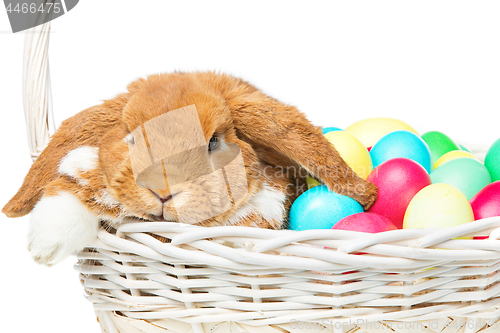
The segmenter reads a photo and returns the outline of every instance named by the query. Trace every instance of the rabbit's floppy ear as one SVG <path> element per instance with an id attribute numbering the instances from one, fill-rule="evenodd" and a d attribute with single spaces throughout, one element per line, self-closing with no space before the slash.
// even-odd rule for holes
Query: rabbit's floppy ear
<path id="1" fill-rule="evenodd" d="M 377 189 L 375 185 L 362 179 L 347 165 L 333 145 L 329 143 L 323 135 L 320 128 L 312 125 L 301 112 L 294 107 L 286 105 L 266 95 L 244 81 L 240 82 L 227 92 L 226 98 L 231 111 L 234 124 L 240 137 L 252 144 L 264 146 L 273 150 L 300 165 L 313 175 L 323 180 L 330 190 L 346 195 L 356 200 L 366 209 L 373 204 L 377 196 Z"/>
<path id="2" fill-rule="evenodd" d="M 47 184 L 59 177 L 58 171 L 61 160 L 73 149 L 83 146 L 98 147 L 99 140 L 111 129 L 122 124 L 121 120 L 122 110 L 133 93 L 138 90 L 144 80 L 140 79 L 128 85 L 129 93 L 123 93 L 110 100 L 105 100 L 103 104 L 91 107 L 62 122 L 61 126 L 51 138 L 48 145 L 33 164 L 24 180 L 23 184 L 14 197 L 3 207 L 2 212 L 9 217 L 19 217 L 28 214 L 39 200 Z"/>

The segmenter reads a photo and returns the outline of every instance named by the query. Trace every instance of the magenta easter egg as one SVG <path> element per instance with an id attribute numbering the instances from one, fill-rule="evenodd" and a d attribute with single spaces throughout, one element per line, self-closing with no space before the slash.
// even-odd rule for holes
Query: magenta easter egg
<path id="1" fill-rule="evenodd" d="M 337 222 L 332 228 L 333 229 L 354 231 L 371 233 L 375 233 L 398 229 L 389 219 L 383 216 L 377 214 L 371 213 L 362 212 L 362 213 L 353 214 L 346 217 Z"/>
<path id="2" fill-rule="evenodd" d="M 500 216 L 500 180 L 490 184 L 486 186 L 477 193 L 470 201 L 474 215 L 474 220 L 482 219 L 489 217 Z"/>
<path id="3" fill-rule="evenodd" d="M 397 228 L 402 228 L 405 212 L 412 198 L 423 188 L 431 184 L 430 176 L 424 167 L 418 163 L 408 158 L 396 158 L 385 161 L 371 172 L 367 180 L 378 186 L 378 199 L 367 212 L 374 213 L 384 216 L 393 222 Z"/>

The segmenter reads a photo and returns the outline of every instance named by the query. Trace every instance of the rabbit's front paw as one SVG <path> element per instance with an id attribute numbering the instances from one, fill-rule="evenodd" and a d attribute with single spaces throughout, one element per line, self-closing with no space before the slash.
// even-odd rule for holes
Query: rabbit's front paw
<path id="1" fill-rule="evenodd" d="M 66 257 L 72 253 L 62 253 L 62 244 L 54 242 L 52 243 L 47 241 L 43 235 L 31 237 L 31 234 L 30 236 L 28 248 L 32 257 L 37 263 L 46 265 L 51 266 L 61 261 Z"/>
<path id="2" fill-rule="evenodd" d="M 99 219 L 88 210 L 84 204 L 71 194 L 66 192 L 60 192 L 56 195 L 52 196 L 43 196 L 41 200 L 35 206 L 31 214 L 28 248 L 33 258 L 36 262 L 50 266 L 56 264 L 85 247 L 92 244 L 97 237 Z"/>

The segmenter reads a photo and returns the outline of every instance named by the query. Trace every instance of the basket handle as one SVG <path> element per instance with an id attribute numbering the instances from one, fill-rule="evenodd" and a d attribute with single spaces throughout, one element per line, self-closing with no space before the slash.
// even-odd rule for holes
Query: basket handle
<path id="1" fill-rule="evenodd" d="M 27 30 L 26 29 L 24 43 L 23 68 L 23 104 L 29 148 L 33 162 L 38 157 L 48 143 L 51 135 L 55 132 L 55 126 L 52 108 L 52 98 L 48 57 L 50 22 L 39 25 Z"/>

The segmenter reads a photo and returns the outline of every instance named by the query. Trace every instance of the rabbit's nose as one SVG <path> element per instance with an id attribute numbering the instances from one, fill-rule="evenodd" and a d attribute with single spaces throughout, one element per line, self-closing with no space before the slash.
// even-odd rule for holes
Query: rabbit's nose
<path id="1" fill-rule="evenodd" d="M 163 204 L 168 201 L 172 198 L 172 195 L 166 191 L 158 191 L 160 190 L 154 191 L 150 189 L 150 190 L 154 196 L 158 198 L 161 202 Z"/>

